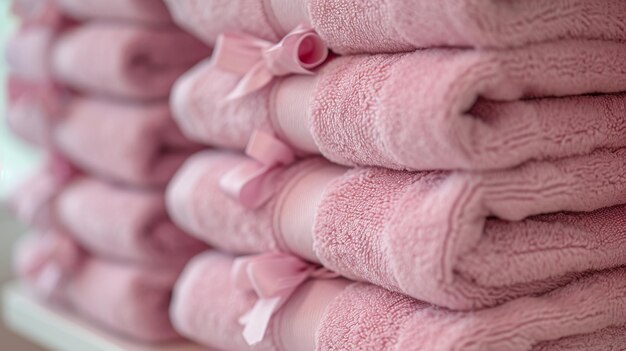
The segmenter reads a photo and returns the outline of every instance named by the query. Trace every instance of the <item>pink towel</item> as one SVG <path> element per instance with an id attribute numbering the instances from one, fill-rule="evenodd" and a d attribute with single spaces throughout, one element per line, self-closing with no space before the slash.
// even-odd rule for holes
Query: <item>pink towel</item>
<path id="1" fill-rule="evenodd" d="M 57 0 L 58 5 L 65 14 L 79 20 L 91 20 L 96 19 L 129 21 L 131 22 L 151 24 L 166 24 L 171 22 L 171 18 L 165 4 L 160 0 Z"/>
<path id="2" fill-rule="evenodd" d="M 274 174 L 276 187 L 272 197 L 257 210 L 250 210 L 222 190 L 220 182 L 226 173 L 243 162 L 251 162 L 242 156 L 214 151 L 208 151 L 192 156 L 178 172 L 168 187 L 166 202 L 172 220 L 186 231 L 219 249 L 239 254 L 279 250 L 294 253 L 352 279 L 370 282 L 442 306 L 462 310 L 495 305 L 516 297 L 549 290 L 561 285 L 583 272 L 605 269 L 626 264 L 624 221 L 626 206 L 607 207 L 626 203 L 626 149 L 596 151 L 589 155 L 544 162 L 529 163 L 517 168 L 494 172 L 424 172 L 412 173 L 376 168 L 347 170 L 320 159 L 302 161 L 284 170 L 277 169 Z"/>
<path id="3" fill-rule="evenodd" d="M 58 150 L 80 168 L 90 173 L 110 180 L 142 186 L 163 186 L 192 151 L 198 148 L 181 135 L 171 118 L 168 105 L 164 102 L 146 104 L 126 102 L 114 102 L 92 98 L 57 96 L 53 89 L 37 87 L 14 99 L 7 114 L 8 123 L 16 133 L 26 139 L 43 146 L 51 146 Z M 63 106 L 51 106 L 59 103 L 63 99 Z"/>
<path id="4" fill-rule="evenodd" d="M 71 28 L 60 33 L 50 28 L 25 29 L 12 40 L 7 47 L 9 62 L 17 71 L 32 75 L 46 69 L 54 78 L 72 87 L 86 92 L 126 98 L 147 100 L 167 97 L 174 81 L 195 63 L 210 54 L 210 49 L 189 35 L 174 27 L 156 27 L 119 23 L 90 23 Z"/>
<path id="5" fill-rule="evenodd" d="M 214 44 L 218 35 L 225 31 L 243 31 L 267 40 L 276 40 L 300 24 L 304 23 L 312 26 L 334 51 L 343 54 L 411 51 L 417 48 L 445 46 L 478 47 L 506 47 L 559 39 L 589 39 L 626 40 L 626 28 L 624 24 L 625 3 L 621 0 L 588 1 L 584 0 L 542 0 L 530 2 L 522 0 L 507 1 L 487 0 L 446 0 L 433 2 L 429 0 L 265 0 L 252 2 L 245 0 L 165 0 L 178 24 L 201 38 L 207 43 Z"/>
<path id="6" fill-rule="evenodd" d="M 49 195 L 44 194 L 50 184 L 54 184 L 53 174 L 41 172 L 22 185 L 13 196 L 13 210 L 23 222 L 31 226 L 40 226 L 46 229 L 52 226 L 68 233 L 83 247 L 92 254 L 107 259 L 146 265 L 180 267 L 196 254 L 207 249 L 204 244 L 186 234 L 173 224 L 166 213 L 163 193 L 158 191 L 118 187 L 84 176 L 76 176 L 62 184 L 58 184 Z M 37 216 L 49 216 L 48 220 L 37 220 Z M 33 211 L 47 211 L 47 213 L 37 213 Z"/>
<path id="7" fill-rule="evenodd" d="M 34 82 L 46 82 L 52 80 L 51 56 L 51 51 L 60 34 L 76 26 L 76 23 L 65 20 L 59 20 L 58 23 L 44 23 L 23 21 L 21 26 L 7 42 L 4 51 L 8 65 L 12 74 Z"/>
<path id="8" fill-rule="evenodd" d="M 162 342 L 179 339 L 178 334 L 173 330 L 168 315 L 171 291 L 179 272 L 178 269 L 154 268 L 120 265 L 90 257 L 78 248 L 74 242 L 57 232 L 48 232 L 24 238 L 17 249 L 16 258 L 18 272 L 26 284 L 38 295 L 49 298 L 54 302 L 75 310 L 79 314 L 103 327 L 122 336 L 145 342 Z M 69 253 L 77 254 L 78 260 L 63 264 L 63 258 Z M 51 283 L 52 272 L 58 272 L 56 283 Z"/>
<path id="9" fill-rule="evenodd" d="M 6 123 L 13 133 L 28 142 L 38 146 L 48 146 L 50 143 L 52 127 L 54 120 L 53 116 L 60 110 L 59 106 L 63 103 L 63 97 L 59 88 L 52 83 L 42 83 L 34 82 L 20 75 L 12 74 L 7 78 L 7 92 Z"/>
<path id="10" fill-rule="evenodd" d="M 248 346 L 241 335 L 243 328 L 237 320 L 252 307 L 256 300 L 255 293 L 237 290 L 231 281 L 232 258 L 218 253 L 207 253 L 193 259 L 183 273 L 175 286 L 171 312 L 171 318 L 176 329 L 183 335 L 202 344 L 226 350 L 274 350 L 278 351 L 335 350 L 470 351 L 581 350 L 623 350 L 626 344 L 626 315 L 623 296 L 626 292 L 626 273 L 623 269 L 596 274 L 542 296 L 522 298 L 495 308 L 466 313 L 437 308 L 407 297 L 372 285 L 341 280 L 311 280 L 300 287 L 272 318 L 264 340 L 253 347 Z"/>
<path id="11" fill-rule="evenodd" d="M 6 60 L 11 70 L 11 73 L 25 79 L 33 81 L 43 81 L 51 79 L 49 63 L 49 51 L 56 37 L 56 31 L 47 27 L 23 27 L 16 35 L 8 41 L 5 48 Z"/>
<path id="12" fill-rule="evenodd" d="M 447 49 L 424 50 L 408 54 L 357 56 L 336 58 L 321 68 L 316 76 L 294 76 L 278 81 L 259 91 L 235 100 L 226 99 L 241 77 L 220 70 L 210 61 L 204 61 L 178 80 L 172 96 L 174 116 L 184 133 L 195 141 L 242 150 L 255 129 L 271 130 L 283 141 L 302 153 L 321 154 L 332 161 L 346 165 L 379 166 L 396 169 L 422 170 L 441 169 L 494 169 L 511 167 L 533 159 L 547 159 L 587 153 L 599 147 L 620 147 L 626 145 L 626 98 L 625 94 L 570 96 L 591 93 L 618 93 L 626 90 L 626 52 L 624 44 L 594 41 L 565 41 L 502 51 L 474 51 Z"/>
<path id="13" fill-rule="evenodd" d="M 52 68 L 56 77 L 61 81 L 75 88 L 92 92 L 138 99 L 153 99 L 167 96 L 174 80 L 200 59 L 209 55 L 210 50 L 185 33 L 175 28 L 155 28 L 130 25 L 93 23 L 81 26 L 63 35 L 55 46 L 52 55 Z"/>

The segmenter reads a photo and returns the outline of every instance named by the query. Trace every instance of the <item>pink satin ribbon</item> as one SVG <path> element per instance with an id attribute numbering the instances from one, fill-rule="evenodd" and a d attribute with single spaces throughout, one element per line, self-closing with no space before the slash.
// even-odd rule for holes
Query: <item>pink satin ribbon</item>
<path id="1" fill-rule="evenodd" d="M 53 27 L 59 25 L 62 20 L 62 14 L 58 9 L 54 1 L 50 0 L 13 0 L 11 9 L 12 13 L 24 20 L 28 24 L 36 24 L 34 25 Z"/>
<path id="2" fill-rule="evenodd" d="M 312 28 L 301 25 L 285 36 L 277 45 L 273 43 L 242 33 L 224 33 L 217 39 L 213 61 L 222 70 L 242 75 L 242 78 L 232 92 L 228 95 L 226 99 L 236 99 L 258 90 L 270 83 L 274 77 L 285 76 L 291 74 L 300 74 L 309 75 L 314 74 L 311 70 L 325 62 L 329 54 L 328 49 Z"/>
<path id="3" fill-rule="evenodd" d="M 40 237 L 34 238 L 34 242 L 27 247 L 27 254 L 22 263 L 22 272 L 34 285 L 38 292 L 42 294 L 45 298 L 51 298 L 65 280 L 69 277 L 79 264 L 82 256 L 81 250 L 71 238 L 53 233 L 45 233 Z"/>
<path id="4" fill-rule="evenodd" d="M 296 157 L 290 147 L 278 139 L 270 133 L 262 131 L 255 131 L 252 136 L 246 150 L 246 154 L 252 158 L 241 164 L 225 174 L 220 180 L 220 187 L 227 194 L 236 199 L 245 207 L 251 209 L 255 209 L 259 207 L 272 197 L 276 189 L 277 177 L 282 167 L 289 165 L 295 161 Z"/>
<path id="5" fill-rule="evenodd" d="M 16 210 L 20 211 L 17 215 L 31 225 L 41 228 L 49 228 L 55 224 L 55 220 L 52 207 L 55 198 L 63 188 L 79 174 L 79 171 L 62 156 L 52 151 L 48 156 L 44 170 L 49 176 L 42 181 L 35 184 L 37 188 L 29 189 L 30 198 L 24 200 L 21 206 Z"/>
<path id="6" fill-rule="evenodd" d="M 55 123 L 64 118 L 66 112 L 65 112 L 72 98 L 72 94 L 70 91 L 54 82 L 40 83 L 40 88 L 35 92 L 33 97 L 45 113 L 50 122 L 51 123 Z"/>
<path id="7" fill-rule="evenodd" d="M 338 277 L 338 275 L 322 267 L 314 266 L 294 256 L 284 253 L 275 252 L 246 257 L 238 258 L 233 266 L 232 275 L 233 282 L 236 288 L 246 291 L 254 291 L 259 298 L 251 310 L 242 316 L 239 321 L 244 326 L 243 337 L 249 345 L 257 344 L 263 339 L 272 317 L 292 295 L 300 285 L 310 278 L 329 279 Z"/>
<path id="8" fill-rule="evenodd" d="M 67 89 L 52 81 L 33 83 L 28 82 L 22 79 L 11 76 L 8 81 L 7 88 L 8 86 L 9 108 L 23 104 L 37 109 L 43 116 L 43 123 L 47 123 L 47 129 L 52 135 L 54 124 L 63 119 L 66 114 L 66 110 L 70 104 L 73 98 L 73 93 Z M 51 135 L 47 139 L 53 139 Z M 50 140 L 45 141 L 50 143 Z"/>

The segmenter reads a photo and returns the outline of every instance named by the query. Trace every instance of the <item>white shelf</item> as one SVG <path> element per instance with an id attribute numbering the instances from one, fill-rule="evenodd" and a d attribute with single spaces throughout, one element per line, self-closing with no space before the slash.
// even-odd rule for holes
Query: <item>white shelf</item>
<path id="1" fill-rule="evenodd" d="M 17 283 L 11 283 L 5 287 L 3 294 L 3 303 L 4 319 L 8 327 L 17 333 L 48 349 L 58 351 L 197 351 L 203 351 L 207 349 L 194 344 L 186 343 L 170 344 L 166 346 L 148 346 L 133 343 L 108 334 L 84 322 L 70 313 L 41 303 L 32 297 Z"/>

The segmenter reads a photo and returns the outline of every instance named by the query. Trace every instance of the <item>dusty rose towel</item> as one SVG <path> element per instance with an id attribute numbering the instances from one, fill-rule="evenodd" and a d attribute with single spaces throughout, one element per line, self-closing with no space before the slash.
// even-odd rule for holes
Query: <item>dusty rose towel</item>
<path id="1" fill-rule="evenodd" d="M 41 172 L 19 187 L 13 198 L 13 210 L 22 221 L 31 226 L 56 227 L 70 234 L 78 243 L 92 254 L 108 259 L 154 266 L 181 266 L 194 255 L 206 249 L 206 245 L 189 236 L 174 225 L 167 215 L 162 192 L 118 187 L 84 176 L 78 175 L 61 183 L 56 184 L 52 174 L 48 172 Z M 48 195 L 42 192 L 49 190 L 49 186 L 54 187 Z"/>
<path id="2" fill-rule="evenodd" d="M 279 138 L 301 152 L 321 154 L 332 161 L 347 165 L 381 166 L 396 169 L 424 170 L 439 169 L 493 169 L 510 167 L 532 159 L 545 159 L 587 153 L 599 147 L 626 146 L 626 94 L 570 96 L 591 93 L 618 93 L 626 90 L 626 51 L 623 43 L 566 41 L 505 51 L 473 51 L 446 49 L 425 50 L 406 54 L 339 57 L 320 69 L 317 76 L 291 76 L 252 94 L 233 100 L 225 99 L 241 77 L 220 70 L 210 60 L 204 61 L 178 80 L 172 96 L 174 116 L 184 133 L 194 140 L 212 145 L 242 149 L 255 129 L 273 130 Z M 531 97 L 556 97 L 560 98 L 527 99 Z"/>
<path id="3" fill-rule="evenodd" d="M 546 162 L 536 162 L 505 171 L 477 173 L 465 172 L 425 172 L 411 173 L 378 168 L 347 170 L 320 159 L 302 161 L 287 169 L 275 171 L 276 187 L 273 198 L 256 210 L 249 210 L 222 190 L 220 182 L 226 172 L 248 160 L 239 155 L 209 151 L 192 156 L 172 180 L 167 191 L 167 207 L 173 221 L 193 235 L 222 250 L 242 254 L 278 250 L 290 252 L 323 265 L 351 279 L 366 281 L 408 294 L 421 300 L 455 309 L 467 309 L 493 305 L 520 296 L 548 290 L 562 284 L 581 272 L 604 269 L 626 264 L 624 220 L 626 206 L 599 208 L 626 203 L 626 148 L 613 151 L 599 150 L 589 155 Z M 589 213 L 560 213 L 537 216 L 544 213 L 597 210 Z"/>
<path id="4" fill-rule="evenodd" d="M 424 303 L 372 285 L 341 280 L 312 280 L 302 285 L 272 319 L 264 340 L 253 348 L 247 345 L 241 335 L 243 328 L 238 322 L 239 317 L 252 308 L 256 298 L 254 293 L 237 290 L 231 281 L 232 258 L 218 253 L 207 253 L 193 259 L 183 273 L 175 286 L 171 312 L 172 323 L 182 335 L 209 346 L 229 350 L 378 350 L 463 351 L 584 350 L 622 350 L 626 344 L 625 329 L 626 319 L 623 296 L 626 290 L 626 273 L 624 269 L 600 273 L 580 280 L 543 296 L 522 298 L 498 307 L 470 313 L 456 312 L 432 307 Z"/>
<path id="5" fill-rule="evenodd" d="M 7 114 L 8 123 L 17 134 L 30 141 L 43 146 L 51 146 L 57 149 L 79 167 L 88 172 L 113 181 L 143 186 L 163 186 L 192 151 L 198 149 L 195 145 L 182 136 L 171 118 L 168 105 L 164 102 L 147 104 L 126 102 L 112 102 L 107 100 L 78 97 L 63 97 L 55 93 L 53 89 L 38 87 L 29 90 L 14 99 Z"/>
<path id="6" fill-rule="evenodd" d="M 447 46 L 507 47 L 558 39 L 591 39 L 626 40 L 626 29 L 623 15 L 626 11 L 626 3 L 621 0 L 588 1 L 584 0 L 535 1 L 457 0 L 432 1 L 428 0 L 390 0 L 382 1 L 360 0 L 264 0 L 252 2 L 245 0 L 165 0 L 178 24 L 192 32 L 209 44 L 213 44 L 220 33 L 226 31 L 243 31 L 268 40 L 275 40 L 302 23 L 312 25 L 334 51 L 343 54 L 409 51 L 417 48 Z"/>
<path id="7" fill-rule="evenodd" d="M 165 4 L 160 0 L 105 0 L 56 0 L 61 10 L 67 15 L 80 20 L 104 19 L 107 20 L 119 20 L 151 24 L 165 24 L 171 22 L 171 18 Z"/>
<path id="8" fill-rule="evenodd" d="M 16 250 L 16 268 L 23 280 L 35 293 L 76 310 L 79 314 L 112 331 L 126 337 L 146 342 L 163 342 L 180 338 L 171 326 L 168 314 L 171 291 L 179 272 L 178 269 L 153 268 L 119 265 L 89 257 L 66 236 L 57 232 L 48 232 L 24 238 Z M 50 272 L 54 271 L 54 267 L 58 267 L 59 277 L 55 284 L 50 285 Z M 62 260 L 70 254 L 77 254 L 77 259 L 72 262 Z"/>
<path id="9" fill-rule="evenodd" d="M 31 75 L 46 70 L 59 81 L 72 87 L 86 92 L 126 98 L 147 100 L 167 97 L 174 80 L 195 63 L 210 54 L 210 49 L 186 33 L 174 27 L 156 27 L 119 23 L 99 23 L 95 22 L 74 27 L 59 34 L 52 28 L 25 29 L 12 40 L 7 47 L 8 62 L 16 71 Z"/>

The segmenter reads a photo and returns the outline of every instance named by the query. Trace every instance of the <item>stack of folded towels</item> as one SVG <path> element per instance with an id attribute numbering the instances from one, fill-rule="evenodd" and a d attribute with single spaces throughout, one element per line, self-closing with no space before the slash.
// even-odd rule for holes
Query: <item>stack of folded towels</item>
<path id="1" fill-rule="evenodd" d="M 176 285 L 171 313 L 178 332 L 205 345 L 230 350 L 320 350 L 614 350 L 626 348 L 626 268 L 626 219 L 626 25 L 626 2 L 619 0 L 587 1 L 424 1 L 306 0 L 235 1 L 169 0 L 168 5 L 177 23 L 214 47 L 213 58 L 197 65 L 177 81 L 171 100 L 174 117 L 185 135 L 198 143 L 241 151 L 203 151 L 191 157 L 177 173 L 167 190 L 166 202 L 173 221 L 193 235 L 225 253 L 207 253 L 193 259 Z"/>
<path id="2" fill-rule="evenodd" d="M 70 309 L 103 327 L 137 340 L 155 342 L 181 339 L 170 323 L 168 312 L 173 285 L 186 262 L 196 254 L 206 250 L 206 245 L 177 228 L 167 216 L 164 198 L 165 186 L 176 170 L 199 147 L 179 133 L 169 112 L 168 98 L 171 87 L 177 77 L 211 52 L 209 48 L 174 25 L 163 2 L 148 0 L 88 1 L 81 0 L 41 1 L 14 1 L 13 10 L 22 20 L 22 25 L 6 49 L 10 68 L 8 122 L 15 133 L 45 150 L 48 155 L 43 168 L 18 190 L 11 204 L 18 217 L 30 226 L 31 233 L 16 247 L 16 268 L 26 285 L 40 297 Z"/>
<path id="3" fill-rule="evenodd" d="M 583 1 L 408 0 L 164 0 L 175 22 L 213 48 L 213 56 L 196 65 L 176 81 L 170 100 L 172 116 L 184 136 L 174 135 L 175 126 L 150 122 L 136 127 L 129 121 L 159 114 L 146 108 L 168 91 L 173 62 L 193 62 L 196 45 L 160 37 L 144 44 L 115 33 L 115 44 L 104 38 L 103 27 L 58 28 L 51 49 L 51 74 L 80 98 L 62 93 L 65 111 L 59 119 L 38 118 L 46 110 L 15 100 L 14 130 L 30 139 L 40 138 L 82 170 L 118 183 L 158 187 L 164 185 L 185 156 L 199 150 L 185 139 L 209 148 L 187 158 L 167 186 L 164 203 L 174 224 L 216 250 L 198 254 L 185 267 L 175 285 L 169 314 L 177 333 L 209 347 L 228 350 L 623 350 L 626 345 L 626 2 L 622 0 Z M 65 189 L 46 197 L 39 194 L 52 180 L 20 191 L 18 198 L 53 198 L 35 212 L 32 200 L 21 206 L 33 223 L 59 221 L 87 250 L 113 258 L 136 258 L 138 247 L 156 238 L 154 221 L 148 233 L 132 234 L 134 209 L 128 191 L 115 198 L 111 185 L 57 175 Z M 68 291 L 69 300 L 102 319 L 103 300 L 114 273 L 76 275 L 76 270 L 105 270 L 74 262 L 64 279 L 76 279 L 83 303 Z M 113 16 L 111 7 L 95 12 L 97 0 L 58 1 L 73 17 Z M 173 252 L 186 240 L 182 231 L 157 245 L 168 253 L 157 258 L 178 273 Z M 142 108 L 85 99 L 85 92 L 108 98 L 115 96 L 143 101 Z M 132 299 L 125 295 L 125 308 L 148 314 L 145 286 Z M 115 28 L 121 33 L 122 20 L 148 21 L 127 8 Z M 42 38 L 32 34 L 21 44 L 31 51 Z M 55 162 L 48 175 L 73 173 Z M 89 59 L 79 52 L 80 45 L 90 45 Z M 126 114 L 118 129 L 111 120 Z M 150 275 L 144 271 L 131 277 L 145 280 Z M 149 47 L 159 54 L 146 53 L 132 54 Z M 132 255 L 122 253 L 132 239 Z M 115 0 L 112 4 L 143 1 Z"/>

